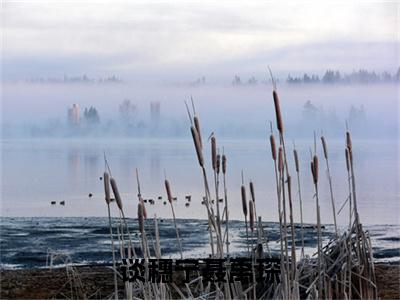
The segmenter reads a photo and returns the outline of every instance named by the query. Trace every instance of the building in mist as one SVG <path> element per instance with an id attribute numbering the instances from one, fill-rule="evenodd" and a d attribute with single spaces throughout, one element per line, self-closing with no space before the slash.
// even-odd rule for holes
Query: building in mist
<path id="1" fill-rule="evenodd" d="M 160 119 L 160 102 L 151 102 L 150 105 L 150 119 L 152 123 L 152 124 L 157 125 Z"/>
<path id="2" fill-rule="evenodd" d="M 69 125 L 73 125 L 75 126 L 80 124 L 80 109 L 78 105 L 74 103 L 72 107 L 68 109 L 68 123 Z"/>

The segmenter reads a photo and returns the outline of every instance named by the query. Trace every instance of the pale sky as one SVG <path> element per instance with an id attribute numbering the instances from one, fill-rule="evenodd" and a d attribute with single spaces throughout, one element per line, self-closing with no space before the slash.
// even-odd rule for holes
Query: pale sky
<path id="1" fill-rule="evenodd" d="M 400 1 L 248 1 L 218 1 L 213 2 L 165 1 L 4 1 L 1 8 L 3 80 L 20 79 L 38 76 L 56 76 L 86 74 L 94 76 L 104 76 L 115 74 L 124 78 L 149 78 L 178 80 L 193 79 L 201 75 L 231 78 L 235 74 L 261 74 L 269 64 L 277 72 L 321 72 L 329 68 L 347 71 L 362 68 L 395 71 L 399 65 Z"/>

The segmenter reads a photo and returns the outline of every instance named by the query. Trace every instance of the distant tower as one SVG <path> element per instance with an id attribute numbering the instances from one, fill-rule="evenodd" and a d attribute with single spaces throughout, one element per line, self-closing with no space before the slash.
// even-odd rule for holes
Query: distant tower
<path id="1" fill-rule="evenodd" d="M 72 107 L 68 109 L 68 121 L 69 125 L 79 125 L 80 121 L 80 110 L 78 105 L 74 103 Z"/>
<path id="2" fill-rule="evenodd" d="M 150 118 L 152 123 L 154 124 L 158 124 L 160 117 L 160 103 L 158 102 L 151 102 L 150 105 Z"/>

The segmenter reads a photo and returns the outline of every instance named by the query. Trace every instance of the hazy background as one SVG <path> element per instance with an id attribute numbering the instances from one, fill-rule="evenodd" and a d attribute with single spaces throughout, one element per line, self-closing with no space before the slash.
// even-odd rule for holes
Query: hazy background
<path id="1" fill-rule="evenodd" d="M 277 80 L 289 145 L 295 139 L 304 160 L 304 185 L 309 186 L 308 154 L 314 131 L 325 134 L 330 144 L 338 206 L 346 199 L 343 139 L 346 121 L 353 134 L 356 153 L 361 215 L 370 223 L 399 223 L 399 174 L 398 170 L 399 66 L 399 25 L 400 6 L 397 1 L 374 2 L 366 1 L 305 1 L 297 2 L 254 1 L 245 5 L 238 2 L 197 2 L 175 1 L 171 3 L 152 2 L 60 1 L 3 1 L 0 13 L 2 32 L 1 62 L 2 196 L 2 215 L 29 216 L 105 215 L 105 207 L 101 196 L 102 182 L 98 180 L 104 169 L 102 158 L 105 150 L 115 175 L 130 202 L 130 215 L 135 216 L 134 168 L 139 167 L 143 176 L 143 183 L 151 198 L 161 195 L 164 168 L 172 179 L 174 190 L 182 197 L 178 210 L 179 217 L 199 217 L 201 189 L 184 101 L 193 96 L 202 125 L 204 139 L 213 131 L 230 159 L 232 171 L 229 183 L 234 204 L 240 198 L 240 170 L 245 168 L 246 180 L 253 179 L 263 200 L 257 212 L 268 220 L 276 220 L 272 163 L 266 138 L 269 133 L 269 121 L 275 121 L 268 70 L 269 65 Z M 339 71 L 344 76 L 362 69 L 383 78 L 386 71 L 392 79 L 361 82 L 309 83 L 290 84 L 286 82 L 288 76 L 318 75 L 321 80 L 327 70 Z M 74 103 L 79 105 L 82 117 L 84 108 L 95 107 L 99 120 L 93 123 L 83 121 L 76 127 L 68 123 L 67 111 Z M 306 220 L 314 222 L 312 190 L 306 188 Z M 132 112 L 127 121 L 123 119 L 120 106 L 125 99 L 130 101 Z M 184 194 L 193 194 L 195 204 L 185 209 L 183 202 Z M 322 207 L 324 222 L 330 222 L 328 196 Z M 159 103 L 160 110 L 156 118 L 150 116 L 150 102 Z M 240 211 L 232 206 L 232 217 L 240 218 Z M 154 212 L 164 215 L 160 202 Z M 67 201 L 65 208 L 58 205 L 61 200 Z M 242 84 L 233 83 L 238 75 Z M 50 206 L 50 201 L 57 201 L 57 206 Z"/>

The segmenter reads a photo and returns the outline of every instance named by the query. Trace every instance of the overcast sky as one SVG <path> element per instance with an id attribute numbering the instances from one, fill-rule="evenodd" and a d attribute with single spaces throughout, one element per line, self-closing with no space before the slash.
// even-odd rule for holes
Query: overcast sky
<path id="1" fill-rule="evenodd" d="M 362 68 L 395 71 L 399 64 L 399 54 L 400 2 L 396 1 L 252 1 L 250 5 L 245 1 L 192 2 L 184 1 L 154 2 L 125 1 L 5 1 L 1 10 L 2 32 L 2 60 L 4 80 L 23 79 L 29 77 L 74 75 L 86 73 L 90 76 L 106 76 L 112 74 L 125 78 L 140 78 L 160 80 L 177 80 L 194 79 L 202 75 L 212 78 L 232 78 L 234 74 L 259 75 L 264 73 L 268 65 L 283 76 L 290 72 L 321 72 L 328 68 L 346 71 Z"/>

